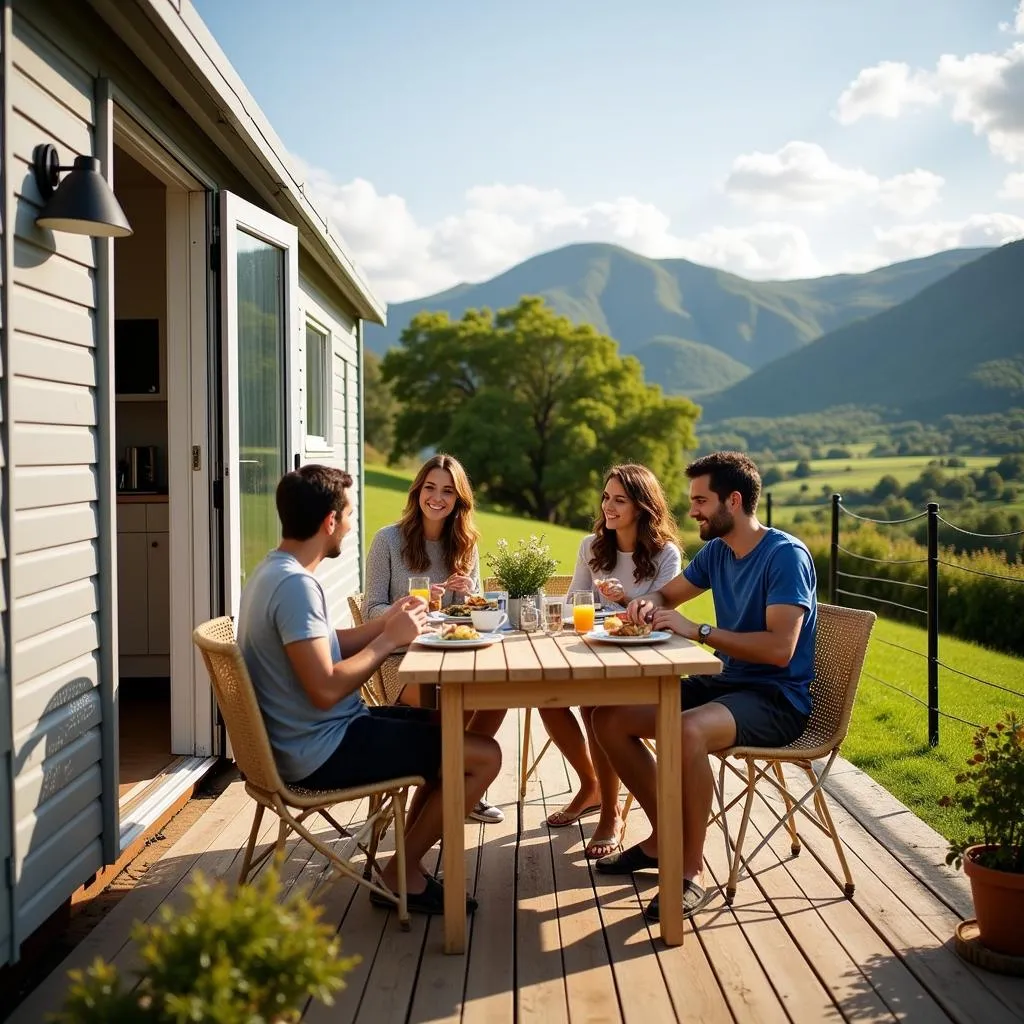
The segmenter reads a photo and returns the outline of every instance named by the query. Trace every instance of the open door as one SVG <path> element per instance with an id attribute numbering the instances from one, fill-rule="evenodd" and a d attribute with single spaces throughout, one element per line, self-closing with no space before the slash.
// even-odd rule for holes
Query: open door
<path id="1" fill-rule="evenodd" d="M 298 228 L 229 193 L 220 193 L 220 235 L 222 318 L 222 375 L 225 613 L 237 616 L 242 587 L 248 574 L 280 539 L 274 498 L 275 488 L 282 474 L 292 466 L 300 435 L 299 406 L 291 397 L 302 389 L 289 386 L 300 375 L 296 313 L 298 297 Z"/>

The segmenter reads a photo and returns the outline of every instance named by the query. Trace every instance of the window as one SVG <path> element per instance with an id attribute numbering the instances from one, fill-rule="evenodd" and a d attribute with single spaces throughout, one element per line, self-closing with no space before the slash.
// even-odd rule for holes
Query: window
<path id="1" fill-rule="evenodd" d="M 331 372 L 330 353 L 330 334 L 307 321 L 305 331 L 305 387 L 306 425 L 307 447 L 326 449 L 332 447 L 330 423 L 330 392 Z"/>

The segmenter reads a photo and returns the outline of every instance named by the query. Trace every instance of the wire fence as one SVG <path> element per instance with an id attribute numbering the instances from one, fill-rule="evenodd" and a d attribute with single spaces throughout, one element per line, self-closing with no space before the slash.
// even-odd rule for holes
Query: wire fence
<path id="1" fill-rule="evenodd" d="M 939 679 L 940 668 L 976 683 L 1024 699 L 1024 692 L 954 667 L 939 659 L 939 569 L 949 572 L 963 572 L 998 580 L 1009 586 L 1024 584 L 1024 577 L 999 574 L 966 566 L 941 558 L 938 540 L 940 524 L 961 534 L 985 541 L 1005 539 L 1024 535 L 1024 530 L 1013 533 L 985 534 L 967 530 L 940 517 L 938 503 L 929 503 L 925 511 L 899 520 L 881 520 L 855 513 L 842 504 L 841 495 L 833 494 L 831 500 L 831 525 L 828 592 L 830 602 L 836 604 L 843 598 L 869 602 L 883 608 L 893 608 L 925 619 L 927 642 L 924 652 L 887 640 L 879 640 L 884 644 L 922 658 L 926 664 L 927 698 L 923 699 L 900 686 L 865 671 L 865 676 L 927 709 L 929 744 L 938 746 L 940 719 L 975 729 L 980 725 L 940 708 Z M 844 517 L 884 528 L 900 526 L 923 519 L 927 520 L 926 557 L 911 559 L 891 559 L 863 555 L 840 544 L 840 524 Z M 911 566 L 926 565 L 926 584 L 871 574 L 871 565 Z M 883 591 L 888 597 L 851 588 L 858 583 L 878 584 L 895 589 Z M 852 572 L 840 567 L 841 556 L 847 560 L 842 564 L 859 570 Z M 924 604 L 909 603 L 916 598 Z"/>

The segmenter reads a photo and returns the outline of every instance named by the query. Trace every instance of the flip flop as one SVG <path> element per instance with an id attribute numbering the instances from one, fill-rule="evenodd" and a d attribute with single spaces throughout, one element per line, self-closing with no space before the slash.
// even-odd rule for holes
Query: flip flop
<path id="1" fill-rule="evenodd" d="M 591 838 L 584 848 L 584 856 L 589 859 L 602 859 L 613 855 L 622 849 L 622 840 L 625 830 L 625 823 L 621 821 L 619 827 L 613 836 L 599 838 L 595 836 Z M 606 852 L 597 853 L 596 848 L 606 848 Z"/>
<path id="2" fill-rule="evenodd" d="M 639 870 L 658 868 L 658 858 L 647 855 L 638 844 L 613 855 L 595 861 L 595 868 L 599 873 L 618 875 L 627 875 Z"/>
<path id="3" fill-rule="evenodd" d="M 713 894 L 687 878 L 684 882 L 683 899 L 683 918 L 687 919 L 705 907 L 710 900 Z M 644 910 L 644 916 L 647 920 L 655 922 L 659 921 L 660 917 L 659 894 L 656 894 Z"/>
<path id="4" fill-rule="evenodd" d="M 578 814 L 570 816 L 565 808 L 552 813 L 546 820 L 548 827 L 557 828 L 567 827 L 576 823 L 585 815 L 601 809 L 601 803 L 584 807 Z M 555 821 L 551 820 L 557 817 L 561 820 Z"/>

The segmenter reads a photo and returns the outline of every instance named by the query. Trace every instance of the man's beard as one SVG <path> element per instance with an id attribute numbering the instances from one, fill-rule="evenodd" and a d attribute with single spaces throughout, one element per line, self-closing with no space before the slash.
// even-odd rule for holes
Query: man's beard
<path id="1" fill-rule="evenodd" d="M 734 516 L 725 509 L 719 509 L 714 514 L 698 524 L 699 528 L 699 534 L 702 540 L 709 541 L 718 537 L 723 537 L 730 533 L 734 526 Z"/>

